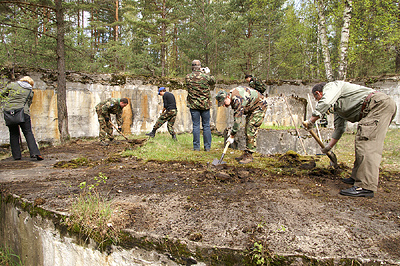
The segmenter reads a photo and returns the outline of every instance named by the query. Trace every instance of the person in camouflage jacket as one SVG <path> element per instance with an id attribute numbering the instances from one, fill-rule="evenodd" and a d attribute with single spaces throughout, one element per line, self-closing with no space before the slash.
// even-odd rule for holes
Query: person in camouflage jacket
<path id="1" fill-rule="evenodd" d="M 211 91 L 210 85 L 211 86 L 215 84 L 215 78 L 209 74 L 209 68 L 201 69 L 201 62 L 195 59 L 192 63 L 192 72 L 186 76 L 186 85 L 188 90 L 187 105 L 189 107 L 192 119 L 193 127 L 193 150 L 200 151 L 200 120 L 202 121 L 203 131 L 204 150 L 209 151 L 211 147 L 211 141 L 212 141 L 210 125 Z"/>
<path id="2" fill-rule="evenodd" d="M 100 132 L 99 136 L 100 140 L 100 144 L 103 146 L 107 146 L 109 144 L 106 141 L 107 135 L 110 142 L 114 139 L 112 135 L 113 131 L 113 128 L 110 122 L 110 114 L 115 114 L 117 120 L 118 128 L 120 131 L 123 123 L 122 118 L 122 111 L 125 106 L 128 105 L 128 98 L 110 98 L 96 105 L 96 111 L 98 116 L 98 120 L 100 125 Z"/>
<path id="3" fill-rule="evenodd" d="M 245 76 L 245 80 L 250 83 L 249 84 L 250 88 L 252 88 L 258 91 L 263 95 L 266 89 L 265 84 L 261 81 L 249 74 L 246 75 Z"/>
<path id="4" fill-rule="evenodd" d="M 229 137 L 226 142 L 234 143 L 234 137 L 238 131 L 241 124 L 244 118 L 243 116 L 246 116 L 245 134 L 246 136 L 246 149 L 241 157 L 236 158 L 242 165 L 253 161 L 252 155 L 256 150 L 256 141 L 258 130 L 264 119 L 267 108 L 267 102 L 265 97 L 257 91 L 253 89 L 239 86 L 233 89 L 228 93 L 222 90 L 218 92 L 216 98 L 218 102 L 218 106 L 223 106 L 227 107 L 231 106 L 234 111 L 234 123 Z"/>

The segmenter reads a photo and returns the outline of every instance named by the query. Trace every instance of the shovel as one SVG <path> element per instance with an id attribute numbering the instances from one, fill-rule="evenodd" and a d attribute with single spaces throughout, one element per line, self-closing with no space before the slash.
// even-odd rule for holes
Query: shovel
<path id="1" fill-rule="evenodd" d="M 129 143 L 133 143 L 133 141 L 128 139 L 111 121 L 109 121 L 111 125 L 115 128 L 117 132 L 125 138 Z"/>
<path id="2" fill-rule="evenodd" d="M 221 158 L 218 160 L 219 159 L 214 159 L 212 163 L 215 166 L 222 164 L 226 164 L 226 162 L 222 161 L 227 150 L 230 144 L 230 142 L 227 142 L 222 154 Z"/>
<path id="3" fill-rule="evenodd" d="M 330 151 L 325 154 L 329 157 L 330 161 L 330 165 L 334 167 L 335 169 L 339 168 L 337 161 L 336 155 L 331 151 Z M 325 147 L 321 140 L 319 138 L 316 134 L 311 128 L 309 131 L 310 133 L 320 146 L 322 148 L 324 148 Z"/>

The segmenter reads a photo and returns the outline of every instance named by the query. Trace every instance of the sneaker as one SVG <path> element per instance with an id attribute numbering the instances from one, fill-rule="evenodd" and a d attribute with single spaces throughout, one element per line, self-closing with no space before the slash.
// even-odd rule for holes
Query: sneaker
<path id="1" fill-rule="evenodd" d="M 155 136 L 155 132 L 153 131 L 150 132 L 145 134 L 146 135 L 152 138 L 156 137 Z"/>
<path id="2" fill-rule="evenodd" d="M 239 161 L 239 164 L 245 164 L 249 163 L 253 161 L 253 158 L 252 153 L 246 152 L 246 153 L 242 159 L 242 160 Z"/>
<path id="3" fill-rule="evenodd" d="M 354 179 L 350 177 L 351 178 L 346 178 L 342 179 L 342 182 L 347 184 L 354 185 L 355 181 Z"/>
<path id="4" fill-rule="evenodd" d="M 374 197 L 374 192 L 371 190 L 364 189 L 356 186 L 353 186 L 353 187 L 346 189 L 340 191 L 340 194 L 345 196 L 362 197 Z"/>
<path id="5" fill-rule="evenodd" d="M 40 155 L 36 155 L 36 159 L 39 161 L 44 160 L 44 158 Z"/>

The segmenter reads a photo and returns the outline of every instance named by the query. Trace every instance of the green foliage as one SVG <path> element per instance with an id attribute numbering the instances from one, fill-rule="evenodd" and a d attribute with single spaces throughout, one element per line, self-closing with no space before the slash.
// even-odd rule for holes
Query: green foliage
<path id="1" fill-rule="evenodd" d="M 216 1 L 182 0 L 119 1 L 118 8 L 112 0 L 103 1 L 63 1 L 65 16 L 65 33 L 66 69 L 78 71 L 118 73 L 125 72 L 138 75 L 167 76 L 182 77 L 191 71 L 190 60 L 200 59 L 204 66 L 208 66 L 216 77 L 228 80 L 243 80 L 243 73 L 250 73 L 262 79 L 324 79 L 324 67 L 318 33 L 316 8 L 313 1 L 275 0 L 244 0 Z M 350 26 L 349 65 L 347 77 L 352 78 L 400 72 L 400 25 L 399 20 L 400 6 L 394 1 L 361 0 L 354 1 Z M 0 17 L 0 31 L 2 36 L 0 48 L 0 64 L 8 68 L 18 66 L 57 69 L 55 12 L 53 1 L 47 1 L 48 8 L 36 6 L 36 1 L 29 1 L 22 5 L 11 2 L 3 2 Z M 333 70 L 338 70 L 340 39 L 343 16 L 344 1 L 324 1 L 330 51 Z"/>
<path id="2" fill-rule="evenodd" d="M 66 219 L 65 224 L 71 229 L 80 232 L 89 237 L 95 240 L 102 245 L 110 241 L 114 243 L 119 243 L 119 231 L 114 228 L 112 222 L 112 215 L 114 211 L 111 201 L 106 199 L 104 196 L 99 194 L 96 189 L 99 185 L 106 184 L 107 177 L 103 174 L 99 172 L 99 176 L 94 177 L 94 183 L 90 184 L 90 185 L 85 182 L 80 183 L 78 187 L 81 189 L 81 192 L 76 200 L 72 205 L 70 211 L 70 217 Z"/>
<path id="3" fill-rule="evenodd" d="M 6 247 L 2 246 L 1 248 L 0 246 L 0 265 L 15 266 L 20 266 L 24 265 L 21 260 L 19 256 L 14 254 L 12 250 L 8 247 Z"/>

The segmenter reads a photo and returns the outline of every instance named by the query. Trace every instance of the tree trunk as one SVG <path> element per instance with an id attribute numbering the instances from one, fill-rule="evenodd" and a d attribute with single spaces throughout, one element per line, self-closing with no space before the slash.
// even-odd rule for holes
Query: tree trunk
<path id="1" fill-rule="evenodd" d="M 333 74 L 330 57 L 327 34 L 326 29 L 326 22 L 324 13 L 324 9 L 323 0 L 316 0 L 319 17 L 319 22 L 318 24 L 320 35 L 319 37 L 321 41 L 322 51 L 324 59 L 324 63 L 325 67 L 326 77 L 328 81 L 333 81 Z"/>
<path id="2" fill-rule="evenodd" d="M 352 4 L 352 0 L 345 0 L 344 3 L 345 3 L 345 7 L 343 13 L 343 25 L 341 33 L 341 39 L 339 60 L 338 79 L 341 80 L 346 80 L 348 62 L 347 57 L 348 53 L 349 37 L 349 31 L 351 18 Z"/>
<path id="3" fill-rule="evenodd" d="M 119 11 L 119 0 L 116 0 L 115 3 L 116 7 L 115 14 L 115 21 L 118 22 L 119 20 L 118 9 Z M 115 36 L 114 40 L 117 41 L 118 41 L 118 32 L 119 28 L 118 25 L 115 25 Z"/>
<path id="4" fill-rule="evenodd" d="M 66 101 L 66 85 L 65 62 L 65 58 L 64 35 L 65 30 L 64 27 L 64 18 L 62 4 L 62 0 L 55 0 L 56 17 L 57 31 L 57 65 L 58 69 L 57 90 L 57 102 L 58 120 L 58 124 L 60 135 L 60 139 L 62 143 L 69 138 L 68 125 L 68 117 Z"/>
<path id="5" fill-rule="evenodd" d="M 161 17 L 162 15 L 163 21 L 161 27 L 162 27 L 161 38 L 161 72 L 162 70 L 161 76 L 163 77 L 165 76 L 165 72 L 166 50 L 166 44 L 165 46 L 166 40 L 166 25 L 165 21 L 166 15 L 166 0 L 163 0 L 162 12 Z"/>

